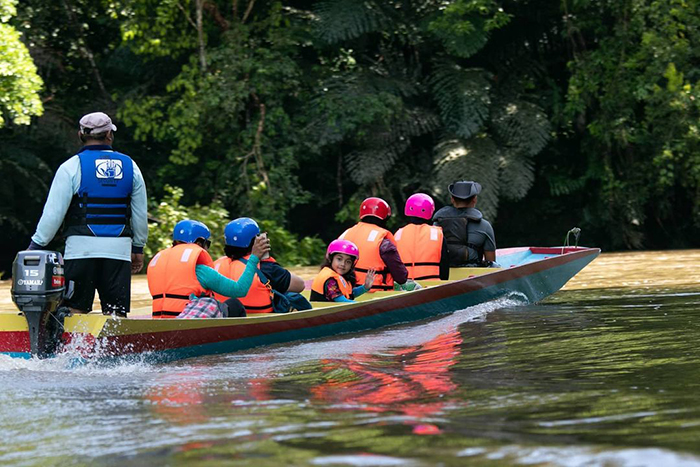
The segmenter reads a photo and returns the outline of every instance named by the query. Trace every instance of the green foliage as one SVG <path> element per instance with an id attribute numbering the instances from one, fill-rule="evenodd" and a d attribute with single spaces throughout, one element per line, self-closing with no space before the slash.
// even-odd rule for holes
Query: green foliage
<path id="1" fill-rule="evenodd" d="M 613 4 L 598 1 L 584 2 L 577 11 L 584 33 L 603 35 L 597 47 L 580 52 L 571 67 L 573 73 L 569 84 L 567 110 L 570 119 L 586 119 L 585 155 L 588 160 L 603 167 L 597 178 L 602 202 L 596 216 L 622 234 L 618 244 L 637 247 L 643 246 L 643 231 L 648 212 L 658 224 L 668 223 L 677 216 L 679 206 L 692 206 L 685 214 L 700 228 L 700 161 L 698 141 L 698 122 L 700 118 L 698 72 L 700 19 L 697 14 L 700 3 L 696 1 L 659 0 L 652 2 L 628 0 Z M 605 28 L 593 18 L 602 15 L 613 18 L 612 23 L 621 26 Z"/>
<path id="2" fill-rule="evenodd" d="M 436 101 L 440 109 L 442 120 L 447 128 L 458 136 L 468 139 L 477 133 L 488 118 L 491 105 L 491 76 L 484 69 L 464 69 L 455 63 L 444 62 L 437 65 L 431 78 L 431 82 Z"/>
<path id="3" fill-rule="evenodd" d="M 149 210 L 149 216 L 154 222 L 149 223 L 149 237 L 144 252 L 148 259 L 160 251 L 171 246 L 174 226 L 181 220 L 190 219 L 201 221 L 210 229 L 212 244 L 210 250 L 211 256 L 215 259 L 223 255 L 223 231 L 225 226 L 229 221 L 229 214 L 219 201 L 214 201 L 208 206 L 202 206 L 198 204 L 191 206 L 184 206 L 180 203 L 183 196 L 183 190 L 177 187 L 165 186 L 165 195 L 159 203 L 151 199 Z"/>
<path id="4" fill-rule="evenodd" d="M 184 193 L 182 189 L 177 187 L 165 186 L 165 195 L 160 202 L 151 201 L 149 208 L 149 215 L 153 222 L 149 226 L 149 236 L 147 244 L 144 250 L 147 257 L 151 258 L 155 253 L 172 245 L 172 233 L 176 223 L 185 219 L 199 220 L 210 228 L 212 244 L 209 251 L 214 260 L 224 255 L 224 241 L 223 234 L 225 226 L 231 219 L 228 212 L 223 206 L 221 202 L 216 200 L 206 207 L 196 204 L 192 206 L 182 206 L 181 201 Z M 286 266 L 307 265 L 319 264 L 323 257 L 325 250 L 324 244 L 320 239 L 313 237 L 305 237 L 300 239 L 274 221 L 266 220 L 259 220 L 261 231 L 267 232 L 273 248 L 273 254 L 277 261 Z"/>
<path id="5" fill-rule="evenodd" d="M 365 196 L 382 196 L 400 213 L 403 200 L 416 191 L 432 193 L 438 202 L 447 202 L 446 186 L 457 178 L 475 179 L 485 187 L 478 204 L 496 225 L 500 244 L 521 242 L 521 217 L 536 211 L 544 217 L 529 230 L 558 228 L 563 223 L 580 223 L 591 242 L 607 248 L 694 245 L 700 237 L 700 71 L 700 0 L 577 0 L 573 2 L 531 2 L 496 0 L 319 0 L 290 4 L 276 0 L 143 0 L 0 1 L 0 114 L 5 124 L 0 133 L 0 221 L 4 228 L 3 244 L 23 247 L 37 221 L 54 169 L 78 148 L 74 130 L 79 115 L 99 109 L 111 114 L 120 128 L 114 146 L 135 158 L 145 176 L 150 195 L 166 204 L 153 204 L 152 216 L 165 221 L 153 226 L 151 250 L 167 246 L 175 219 L 206 216 L 217 241 L 228 214 L 263 219 L 273 241 L 275 256 L 285 264 L 317 263 L 322 253 L 321 240 L 297 240 L 298 232 L 319 233 L 326 242 L 356 219 L 357 207 Z M 43 80 L 44 114 L 26 127 L 31 115 L 41 114 L 39 75 Z M 512 219 L 496 216 L 503 208 Z M 533 240 L 546 233 L 529 232 Z"/>
<path id="6" fill-rule="evenodd" d="M 271 243 L 271 255 L 285 267 L 296 266 L 303 266 L 316 265 L 321 263 L 325 254 L 326 245 L 323 241 L 316 237 L 305 237 L 301 239 L 278 224 L 274 221 L 262 220 L 259 223 L 262 232 L 267 232 Z"/>
<path id="7" fill-rule="evenodd" d="M 320 38 L 328 43 L 334 43 L 354 39 L 366 33 L 380 31 L 389 23 L 389 19 L 381 9 L 381 2 L 375 2 L 364 0 L 329 0 L 320 2 L 315 7 L 317 33 Z"/>
<path id="8" fill-rule="evenodd" d="M 457 0 L 447 2 L 435 19 L 429 23 L 428 30 L 441 40 L 447 52 L 457 57 L 468 58 L 474 55 L 482 49 L 488 41 L 490 32 L 501 28 L 508 24 L 510 17 L 494 0 Z"/>
<path id="9" fill-rule="evenodd" d="M 40 116 L 43 112 L 43 106 L 39 96 L 43 83 L 25 45 L 21 42 L 21 34 L 11 25 L 6 23 L 16 14 L 16 0 L 0 0 L 0 128 L 6 125 L 7 120 L 18 125 L 28 125 L 32 116 Z"/>
<path id="10" fill-rule="evenodd" d="M 248 25 L 238 17 L 223 17 L 228 10 L 216 10 L 221 18 L 216 22 L 207 17 L 203 29 L 206 40 L 206 54 L 189 42 L 171 45 L 190 54 L 178 73 L 168 78 L 165 88 L 147 90 L 128 99 L 118 115 L 128 124 L 135 127 L 136 136 L 140 141 L 164 143 L 171 147 L 168 157 L 159 170 L 163 177 L 178 173 L 210 182 L 197 184 L 193 193 L 200 199 L 220 198 L 229 210 L 251 212 L 262 218 L 273 218 L 282 223 L 288 209 L 306 199 L 306 193 L 300 189 L 293 171 L 297 169 L 296 151 L 298 143 L 292 115 L 285 105 L 287 96 L 299 93 L 301 70 L 294 58 L 299 42 L 292 27 L 284 21 L 280 3 L 267 1 L 261 8 L 266 19 Z M 192 35 L 196 25 L 187 25 L 185 16 L 194 14 L 190 4 L 176 4 L 181 13 L 175 14 L 176 2 L 168 6 L 170 14 L 162 16 L 164 23 L 157 27 L 151 21 L 151 15 L 158 15 L 164 5 L 146 3 L 130 10 L 130 21 L 124 25 L 124 36 L 138 53 L 157 56 L 161 52 L 152 50 L 149 44 L 157 42 L 170 51 L 163 34 L 184 26 Z"/>

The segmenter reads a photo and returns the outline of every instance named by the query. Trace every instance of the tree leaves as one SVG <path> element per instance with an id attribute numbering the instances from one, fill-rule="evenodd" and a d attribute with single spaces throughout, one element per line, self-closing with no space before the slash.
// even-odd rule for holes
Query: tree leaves
<path id="1" fill-rule="evenodd" d="M 388 21 L 378 4 L 367 0 L 327 0 L 319 3 L 315 6 L 314 11 L 317 17 L 316 28 L 317 34 L 321 39 L 330 44 L 356 38 L 367 33 L 382 30 Z"/>
<path id="2" fill-rule="evenodd" d="M 464 138 L 469 138 L 480 130 L 484 122 L 488 119 L 491 102 L 490 93 L 491 89 L 490 74 L 482 69 L 475 68 L 465 69 L 453 62 L 442 61 L 437 64 L 430 79 L 431 87 L 440 110 L 443 124 L 451 131 Z"/>
<path id="3" fill-rule="evenodd" d="M 28 125 L 32 116 L 40 116 L 43 112 L 43 106 L 39 96 L 43 83 L 25 45 L 21 42 L 21 35 L 13 26 L 6 24 L 16 13 L 15 0 L 0 0 L 0 129 L 6 124 L 6 120 L 19 125 Z"/>

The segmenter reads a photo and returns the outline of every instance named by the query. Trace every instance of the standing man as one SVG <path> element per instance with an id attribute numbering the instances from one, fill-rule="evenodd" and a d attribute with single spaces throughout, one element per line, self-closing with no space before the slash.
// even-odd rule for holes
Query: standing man
<path id="1" fill-rule="evenodd" d="M 99 293 L 103 314 L 125 317 L 130 309 L 131 274 L 140 272 L 143 265 L 143 249 L 148 236 L 146 187 L 140 170 L 131 158 L 112 149 L 116 127 L 106 113 L 94 112 L 80 118 L 78 136 L 84 145 L 80 151 L 61 165 L 55 174 L 42 215 L 28 249 L 42 249 L 50 243 L 62 225 L 65 238 L 65 279 L 71 283 L 65 303 L 75 314 L 91 312 L 96 288 Z"/>
<path id="2" fill-rule="evenodd" d="M 477 203 L 477 196 L 481 191 L 481 185 L 473 181 L 458 181 L 449 185 L 448 190 L 451 195 L 452 206 L 446 206 L 437 211 L 433 217 L 434 225 L 441 226 L 448 245 L 451 266 L 467 266 L 484 267 L 497 266 L 495 252 L 496 248 L 495 235 L 491 225 L 475 207 Z"/>

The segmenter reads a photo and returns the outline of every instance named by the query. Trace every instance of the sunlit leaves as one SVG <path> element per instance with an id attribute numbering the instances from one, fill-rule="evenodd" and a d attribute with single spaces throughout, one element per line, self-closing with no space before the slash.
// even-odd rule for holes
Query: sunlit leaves
<path id="1" fill-rule="evenodd" d="M 32 116 L 37 116 L 43 114 L 43 106 L 39 96 L 43 83 L 25 45 L 21 41 L 21 35 L 13 26 L 6 24 L 16 12 L 15 5 L 15 0 L 0 0 L 0 128 L 5 125 L 7 120 L 16 124 L 29 124 Z"/>
<path id="2" fill-rule="evenodd" d="M 442 13 L 429 23 L 428 30 L 442 41 L 446 50 L 451 54 L 458 57 L 467 58 L 472 56 L 481 50 L 486 44 L 489 38 L 489 32 L 507 25 L 510 18 L 497 3 L 492 0 L 454 0 L 443 4 L 440 9 Z"/>

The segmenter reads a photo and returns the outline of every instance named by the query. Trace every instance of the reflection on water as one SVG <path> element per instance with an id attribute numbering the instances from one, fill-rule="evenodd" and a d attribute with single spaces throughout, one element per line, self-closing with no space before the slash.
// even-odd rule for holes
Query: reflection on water
<path id="1" fill-rule="evenodd" d="M 196 464 L 227 465 L 425 465 L 700 466 L 700 345 L 700 287 L 690 279 L 697 273 L 686 265 L 674 284 L 670 262 L 640 265 L 638 254 L 602 256 L 569 287 L 540 305 L 522 306 L 510 299 L 478 306 L 429 322 L 322 341 L 281 345 L 221 356 L 212 356 L 163 365 L 132 363 L 106 367 L 76 364 L 68 357 L 51 361 L 25 361 L 0 357 L 0 464 L 23 465 L 95 464 L 99 465 Z M 644 269 L 653 283 L 641 284 Z M 634 286 L 623 287 L 621 275 Z"/>

